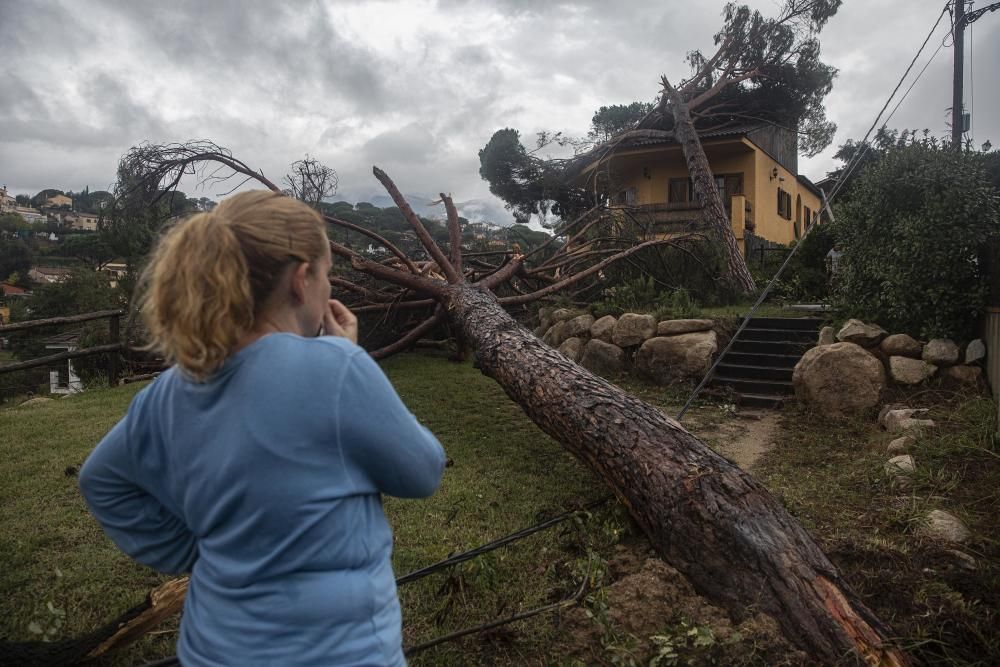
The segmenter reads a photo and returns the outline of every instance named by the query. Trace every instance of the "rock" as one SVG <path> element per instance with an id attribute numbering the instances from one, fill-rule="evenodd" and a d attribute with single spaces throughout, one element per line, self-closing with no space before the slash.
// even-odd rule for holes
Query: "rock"
<path id="1" fill-rule="evenodd" d="M 594 317 L 588 314 L 584 314 L 566 321 L 563 333 L 564 337 L 584 337 L 589 336 L 590 328 L 594 322 Z"/>
<path id="2" fill-rule="evenodd" d="M 981 361 L 986 358 L 987 351 L 984 341 L 980 339 L 976 339 L 969 343 L 965 352 L 965 364 L 973 364 Z"/>
<path id="3" fill-rule="evenodd" d="M 877 405 L 886 386 L 886 373 L 881 362 L 856 344 L 841 342 L 809 349 L 795 367 L 793 374 L 793 381 L 796 397 L 801 401 L 816 408 L 825 416 L 838 416 L 865 411 Z"/>
<path id="4" fill-rule="evenodd" d="M 910 385 L 915 385 L 923 383 L 936 373 L 937 367 L 921 360 L 900 356 L 891 356 L 889 360 L 890 375 L 893 381 L 901 384 Z"/>
<path id="5" fill-rule="evenodd" d="M 700 378 L 707 372 L 718 349 L 717 334 L 713 331 L 702 331 L 663 337 L 654 337 L 643 343 L 636 356 L 635 367 L 638 373 L 658 383 L 665 384 L 682 377 Z"/>
<path id="6" fill-rule="evenodd" d="M 915 461 L 911 455 L 899 455 L 893 457 L 886 462 L 884 468 L 887 474 L 891 476 L 910 475 L 915 471 Z"/>
<path id="7" fill-rule="evenodd" d="M 834 344 L 836 342 L 835 331 L 834 327 L 830 326 L 825 326 L 820 330 L 817 345 L 821 346 Z"/>
<path id="8" fill-rule="evenodd" d="M 916 439 L 912 436 L 903 436 L 890 441 L 887 447 L 887 453 L 891 455 L 899 455 L 906 454 L 916 443 Z"/>
<path id="9" fill-rule="evenodd" d="M 569 337 L 558 347 L 558 351 L 566 356 L 574 362 L 579 362 L 583 352 L 584 341 L 578 337 Z"/>
<path id="10" fill-rule="evenodd" d="M 952 514 L 941 510 L 933 510 L 927 516 L 922 531 L 929 537 L 945 541 L 961 543 L 968 541 L 971 537 L 971 533 L 961 520 Z"/>
<path id="11" fill-rule="evenodd" d="M 983 376 L 983 371 L 981 367 L 964 365 L 946 367 L 943 371 L 943 377 L 953 382 L 965 385 L 977 386 L 982 382 Z"/>
<path id="12" fill-rule="evenodd" d="M 849 319 L 837 334 L 837 339 L 841 342 L 853 343 L 865 347 L 872 347 L 878 344 L 888 333 L 876 325 L 869 325 L 857 319 Z"/>
<path id="13" fill-rule="evenodd" d="M 618 319 L 611 315 L 607 315 L 593 322 L 590 331 L 590 337 L 609 343 L 612 342 L 613 331 Z"/>
<path id="14" fill-rule="evenodd" d="M 978 563 L 974 557 L 966 553 L 956 549 L 949 549 L 945 551 L 952 559 L 952 563 L 956 568 L 968 571 L 974 571 L 978 569 Z"/>
<path id="15" fill-rule="evenodd" d="M 548 329 L 553 323 L 552 315 L 554 311 L 554 309 L 550 307 L 542 307 L 538 309 L 539 324 L 540 322 L 539 328 L 541 328 L 543 332 L 548 330 Z"/>
<path id="16" fill-rule="evenodd" d="M 612 342 L 619 347 L 626 347 L 639 345 L 652 337 L 656 330 L 656 322 L 652 315 L 643 315 L 631 313 L 625 313 L 618 320 L 612 333 Z"/>
<path id="17" fill-rule="evenodd" d="M 532 331 L 534 335 L 539 338 L 543 338 L 549 327 L 541 325 Z"/>
<path id="18" fill-rule="evenodd" d="M 625 358 L 624 351 L 618 346 L 596 339 L 592 339 L 583 347 L 583 354 L 580 364 L 593 372 L 603 376 L 611 376 L 621 373 L 625 367 Z"/>
<path id="19" fill-rule="evenodd" d="M 560 308 L 553 311 L 551 317 L 553 323 L 555 323 L 571 319 L 579 314 L 577 311 L 565 308 Z"/>
<path id="20" fill-rule="evenodd" d="M 564 335 L 565 325 L 565 321 L 560 321 L 555 324 L 544 334 L 543 339 L 544 342 L 553 347 L 557 347 L 565 340 L 566 336 Z"/>
<path id="21" fill-rule="evenodd" d="M 899 403 L 891 403 L 883 406 L 880 411 L 877 421 L 878 425 L 885 426 L 884 420 L 887 413 L 894 410 L 908 409 L 907 405 Z"/>
<path id="22" fill-rule="evenodd" d="M 921 356 L 923 345 L 918 341 L 906 334 L 895 334 L 887 337 L 880 343 L 880 349 L 888 356 L 895 356 L 910 357 L 919 359 Z"/>
<path id="23" fill-rule="evenodd" d="M 925 413 L 927 409 L 898 409 L 889 411 L 885 415 L 882 423 L 890 433 L 901 433 L 913 429 L 931 428 L 935 426 L 935 421 L 928 419 L 921 419 L 913 416 Z"/>
<path id="24" fill-rule="evenodd" d="M 18 407 L 28 407 L 40 405 L 49 402 L 53 401 L 55 399 L 44 397 L 35 397 L 37 398 L 32 398 L 20 403 Z"/>
<path id="25" fill-rule="evenodd" d="M 674 320 L 668 320 L 659 322 L 656 328 L 656 336 L 662 336 L 677 335 L 687 333 L 712 330 L 714 323 L 711 319 L 676 319 Z"/>
<path id="26" fill-rule="evenodd" d="M 955 364 L 958 360 L 959 356 L 959 349 L 957 345 L 949 339 L 933 339 L 926 344 L 923 350 L 922 356 L 923 360 L 939 366 Z"/>

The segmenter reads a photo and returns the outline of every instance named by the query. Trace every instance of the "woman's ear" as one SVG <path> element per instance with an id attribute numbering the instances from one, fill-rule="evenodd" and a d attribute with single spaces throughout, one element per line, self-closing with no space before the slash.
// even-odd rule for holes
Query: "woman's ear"
<path id="1" fill-rule="evenodd" d="M 296 304 L 306 303 L 307 283 L 311 266 L 309 262 L 302 262 L 294 268 L 291 275 L 290 286 L 292 296 Z"/>

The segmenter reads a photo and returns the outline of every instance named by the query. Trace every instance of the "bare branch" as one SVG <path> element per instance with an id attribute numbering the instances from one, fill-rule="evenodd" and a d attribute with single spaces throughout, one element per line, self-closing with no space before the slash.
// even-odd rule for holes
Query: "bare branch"
<path id="1" fill-rule="evenodd" d="M 411 330 L 395 342 L 370 353 L 371 358 L 378 360 L 404 350 L 414 344 L 425 334 L 432 330 L 434 327 L 445 319 L 445 308 L 439 304 L 433 315 L 429 318 Z"/>
<path id="2" fill-rule="evenodd" d="M 388 175 L 377 167 L 373 167 L 373 174 L 383 185 L 415 232 L 421 243 L 442 270 L 451 284 L 457 284 L 461 282 L 461 276 L 444 254 L 441 249 L 431 237 L 410 206 Z"/>
<path id="3" fill-rule="evenodd" d="M 450 238 L 451 250 L 451 255 L 450 259 L 457 274 L 462 276 L 462 260 L 461 233 L 457 211 L 450 196 L 440 192 L 441 201 L 443 201 L 447 212 L 447 219 Z"/>

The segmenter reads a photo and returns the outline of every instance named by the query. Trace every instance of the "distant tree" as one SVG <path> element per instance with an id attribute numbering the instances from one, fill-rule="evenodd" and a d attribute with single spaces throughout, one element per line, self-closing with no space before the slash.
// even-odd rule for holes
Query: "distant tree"
<path id="1" fill-rule="evenodd" d="M 116 257 L 114 250 L 100 234 L 88 233 L 82 234 L 75 234 L 65 237 L 59 248 L 60 253 L 80 260 L 93 270 L 97 270 Z"/>
<path id="2" fill-rule="evenodd" d="M 27 207 L 31 205 L 31 197 L 27 195 L 21 194 L 16 196 L 15 198 L 17 205 Z"/>
<path id="3" fill-rule="evenodd" d="M 306 154 L 305 158 L 292 164 L 291 171 L 285 178 L 285 182 L 288 186 L 287 194 L 304 202 L 313 207 L 318 209 L 323 201 L 336 193 L 339 181 L 336 171 Z"/>
<path id="4" fill-rule="evenodd" d="M 33 254 L 30 248 L 20 239 L 0 239 L 0 281 L 7 281 L 13 273 L 18 275 L 14 282 L 23 282 L 32 266 L 33 260 Z"/>
<path id="5" fill-rule="evenodd" d="M 5 213 L 0 215 L 0 231 L 11 232 L 15 232 L 26 229 L 30 229 L 31 225 L 24 220 L 21 216 L 15 213 Z"/>

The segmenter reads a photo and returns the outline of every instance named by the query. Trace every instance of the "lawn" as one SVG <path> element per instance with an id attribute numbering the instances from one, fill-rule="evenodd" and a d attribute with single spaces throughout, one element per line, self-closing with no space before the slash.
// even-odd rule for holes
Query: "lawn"
<path id="1" fill-rule="evenodd" d="M 782 414 L 774 446 L 753 471 L 800 518 L 871 607 L 890 624 L 917 657 L 931 664 L 977 665 L 1000 664 L 997 607 L 1000 596 L 1000 495 L 1000 456 L 996 442 L 995 403 L 985 398 L 926 391 L 910 399 L 929 406 L 940 427 L 923 439 L 917 452 L 918 474 L 908 492 L 890 486 L 882 473 L 888 436 L 869 419 L 828 421 L 792 407 Z M 17 640 L 74 636 L 90 630 L 141 601 L 148 590 L 165 579 L 118 554 L 86 512 L 72 476 L 92 446 L 123 413 L 139 385 L 88 392 L 35 407 L 0 410 L 4 463 L 0 471 L 0 637 Z M 469 365 L 452 364 L 432 355 L 405 354 L 382 364 L 405 402 L 441 439 L 451 460 L 440 491 L 426 501 L 386 500 L 385 508 L 396 533 L 395 568 L 401 574 L 488 541 L 606 493 L 586 469 L 531 423 L 497 386 Z M 552 602 L 571 594 L 584 571 L 611 584 L 623 581 L 620 563 L 644 551 L 641 536 L 618 506 L 610 505 L 469 562 L 400 587 L 407 646 L 474 624 Z M 678 609 L 655 617 L 639 630 L 626 630 L 612 607 L 617 597 L 596 591 L 577 618 L 600 629 L 589 636 L 585 664 L 649 664 L 649 656 L 634 648 L 654 635 L 681 647 L 681 664 L 734 664 L 773 664 L 752 636 L 722 655 L 699 613 L 699 598 L 673 600 Z M 567 635 L 584 634 L 568 613 L 544 615 L 429 650 L 411 659 L 413 665 L 581 664 L 565 657 Z M 975 569 L 960 568 L 947 548 L 920 537 L 918 520 L 930 508 L 950 509 L 964 518 L 976 537 L 963 549 L 975 559 Z M 724 446 L 752 421 L 731 417 L 706 397 L 684 422 L 711 445 Z M 103 663 L 129 666 L 173 653 L 177 620 Z M 622 387 L 674 415 L 691 387 L 659 388 L 635 381 L 621 381 Z"/>

